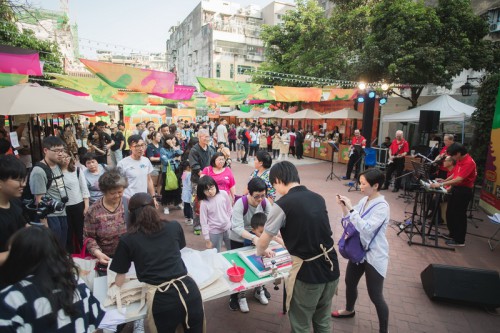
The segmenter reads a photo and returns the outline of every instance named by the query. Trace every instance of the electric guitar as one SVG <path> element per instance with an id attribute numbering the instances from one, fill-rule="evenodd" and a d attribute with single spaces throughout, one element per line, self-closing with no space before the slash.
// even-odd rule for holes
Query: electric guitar
<path id="1" fill-rule="evenodd" d="M 404 141 L 402 141 L 400 145 L 399 144 L 398 149 L 395 155 L 393 156 L 391 155 L 388 159 L 387 165 L 389 165 L 394 162 L 394 158 L 401 158 L 401 156 L 396 156 L 401 152 L 401 148 L 402 149 L 404 145 Z"/>

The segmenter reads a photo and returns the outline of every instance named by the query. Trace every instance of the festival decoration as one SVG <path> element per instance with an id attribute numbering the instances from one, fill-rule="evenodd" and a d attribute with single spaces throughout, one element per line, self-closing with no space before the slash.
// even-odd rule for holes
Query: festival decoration
<path id="1" fill-rule="evenodd" d="M 2 45 L 0 48 L 0 73 L 7 73 L 38 76 L 43 76 L 43 65 L 40 61 L 38 52 L 11 46 Z"/>
<path id="2" fill-rule="evenodd" d="M 200 91 L 203 92 L 207 91 L 218 94 L 225 95 L 245 95 L 254 94 L 258 92 L 261 86 L 262 85 L 242 82 L 238 82 L 207 78 L 197 77 L 197 79 L 200 85 Z"/>
<path id="3" fill-rule="evenodd" d="M 318 102 L 321 100 L 322 92 L 322 88 L 306 88 L 290 87 L 274 86 L 275 94 L 276 95 L 275 100 L 285 102 L 303 101 L 312 102 Z"/>
<path id="4" fill-rule="evenodd" d="M 23 83 L 27 83 L 28 81 L 28 75 L 18 74 L 4 73 L 0 73 L 0 86 L 11 86 Z"/>

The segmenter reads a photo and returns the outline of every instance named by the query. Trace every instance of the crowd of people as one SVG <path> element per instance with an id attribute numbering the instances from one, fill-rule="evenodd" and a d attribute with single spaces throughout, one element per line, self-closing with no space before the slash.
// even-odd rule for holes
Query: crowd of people
<path id="1" fill-rule="evenodd" d="M 346 318 L 354 316 L 358 281 L 365 274 L 370 298 L 376 306 L 381 332 L 387 332 L 389 311 L 383 296 L 383 286 L 388 264 L 388 244 L 385 234 L 390 214 L 389 206 L 380 192 L 388 187 L 395 171 L 394 190 L 400 187 L 401 158 L 409 152 L 401 130 L 388 148 L 393 167 L 389 166 L 385 174 L 376 168 L 361 172 L 357 163 L 366 141 L 357 130 L 352 141 L 352 158 L 345 179 L 350 178 L 353 168 L 365 197 L 355 206 L 348 197 L 339 195 L 336 200 L 345 219 L 349 219 L 358 231 L 362 245 L 371 248 L 361 262 L 349 262 L 346 274 L 346 309 L 330 312 L 331 302 L 339 281 L 340 272 L 329 219 L 324 198 L 301 185 L 297 168 L 288 160 L 290 155 L 302 159 L 303 131 L 256 123 L 242 122 L 237 126 L 224 120 L 217 124 L 202 122 L 196 125 L 180 121 L 175 124 L 138 123 L 134 131 L 129 131 L 123 122 L 107 124 L 101 121 L 93 125 L 86 120 L 83 124 L 69 125 L 42 139 L 40 159 L 29 165 L 13 155 L 0 155 L 0 285 L 5 288 L 0 292 L 0 329 L 34 326 L 33 332 L 94 331 L 103 315 L 103 309 L 78 277 L 77 269 L 68 254 L 79 253 L 83 247 L 97 260 L 96 273 L 104 277 L 109 269 L 116 273 L 116 285 L 121 286 L 130 267 L 134 263 L 138 279 L 148 285 L 154 324 L 160 332 L 174 332 L 179 324 L 188 332 L 203 332 L 204 314 L 200 293 L 181 259 L 180 250 L 186 246 L 183 229 L 178 222 L 169 219 L 171 210 L 183 210 L 185 224 L 192 227 L 194 233 L 203 237 L 206 247 L 217 252 L 254 245 L 259 255 L 274 256 L 268 246 L 272 239 L 285 247 L 294 259 L 287 286 L 287 307 L 293 332 L 308 332 L 312 323 L 315 332 L 331 332 L 331 318 Z M 446 216 L 450 232 L 449 246 L 463 246 L 465 239 L 463 219 L 475 177 L 475 165 L 463 146 L 445 137 L 446 148 L 440 155 L 448 172 L 440 183 L 452 189 Z M 245 291 L 230 295 L 229 309 L 249 312 Z M 234 158 L 241 164 L 253 163 L 253 170 L 246 179 L 235 179 L 231 166 Z M 264 285 L 253 290 L 253 296 L 262 304 L 267 305 L 271 296 Z M 236 194 L 236 182 L 243 182 L 245 191 Z M 135 321 L 135 332 L 143 330 L 142 321 Z M 24 303 L 15 298 L 20 294 L 24 295 Z M 19 258 L 24 258 L 21 267 L 16 266 Z"/>

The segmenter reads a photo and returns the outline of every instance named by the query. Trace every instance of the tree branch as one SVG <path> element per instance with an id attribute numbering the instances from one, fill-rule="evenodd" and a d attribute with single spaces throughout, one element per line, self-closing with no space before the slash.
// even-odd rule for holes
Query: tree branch
<path id="1" fill-rule="evenodd" d="M 397 95 L 397 96 L 409 101 L 412 102 L 411 98 L 406 97 L 398 93 L 397 93 L 393 90 L 391 90 L 390 93 L 393 94 Z"/>

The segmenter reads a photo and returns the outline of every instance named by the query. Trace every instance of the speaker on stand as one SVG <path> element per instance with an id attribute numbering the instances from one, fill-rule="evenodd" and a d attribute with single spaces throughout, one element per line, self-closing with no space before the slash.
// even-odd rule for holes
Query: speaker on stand
<path id="1" fill-rule="evenodd" d="M 430 139 L 428 134 L 438 132 L 439 128 L 440 120 L 440 111 L 436 110 L 421 110 L 420 113 L 419 124 L 418 128 L 421 135 L 421 139 L 420 144 L 427 146 Z"/>

